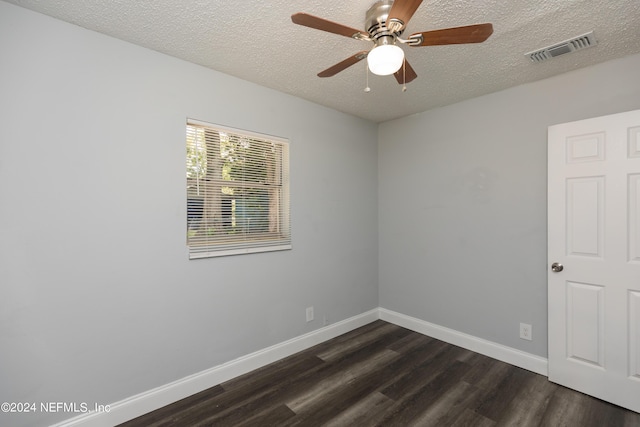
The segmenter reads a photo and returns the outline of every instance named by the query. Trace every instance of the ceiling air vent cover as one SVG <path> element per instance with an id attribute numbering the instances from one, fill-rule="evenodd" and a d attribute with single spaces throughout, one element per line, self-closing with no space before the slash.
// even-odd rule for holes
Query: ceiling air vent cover
<path id="1" fill-rule="evenodd" d="M 595 46 L 597 42 L 592 31 L 590 32 L 550 46 L 533 51 L 525 54 L 532 62 L 540 62 L 565 54 L 590 47 Z"/>

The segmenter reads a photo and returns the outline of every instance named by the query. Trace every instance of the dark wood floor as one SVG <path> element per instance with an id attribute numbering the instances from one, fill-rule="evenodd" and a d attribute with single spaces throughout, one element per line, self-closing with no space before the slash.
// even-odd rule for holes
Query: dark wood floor
<path id="1" fill-rule="evenodd" d="M 221 384 L 121 425 L 126 427 L 151 426 L 475 426 L 607 426 L 640 426 L 640 415 L 549 382 L 545 377 L 382 321 L 377 321 L 255 371 Z"/>

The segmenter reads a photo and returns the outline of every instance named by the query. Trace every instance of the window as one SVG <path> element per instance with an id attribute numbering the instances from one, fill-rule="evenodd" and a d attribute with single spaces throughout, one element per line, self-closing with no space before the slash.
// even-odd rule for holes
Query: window
<path id="1" fill-rule="evenodd" d="M 187 220 L 187 241 L 190 259 L 247 253 L 291 249 L 289 198 L 289 145 L 287 140 L 188 120 L 186 134 Z"/>

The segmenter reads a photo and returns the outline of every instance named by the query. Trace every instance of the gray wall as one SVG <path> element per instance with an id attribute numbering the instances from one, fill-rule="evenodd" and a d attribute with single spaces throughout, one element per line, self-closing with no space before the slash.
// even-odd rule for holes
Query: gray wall
<path id="1" fill-rule="evenodd" d="M 324 314 L 333 323 L 378 307 L 377 258 L 377 125 L 1 2 L 0 4 L 0 402 L 93 402 L 109 404 L 321 327 Z M 186 247 L 185 126 L 187 117 L 291 139 L 292 251 L 189 261 Z M 0 415 L 1 425 L 45 425 L 75 415 L 63 414 Z M 314 305 L 316 321 L 305 323 L 305 307 Z"/>
<path id="2" fill-rule="evenodd" d="M 640 108 L 640 54 L 452 105 L 381 124 L 379 128 L 379 262 L 380 306 L 442 326 L 541 356 L 547 357 L 546 220 L 547 129 L 549 125 Z M 533 324 L 533 342 L 519 339 L 519 322 Z"/>

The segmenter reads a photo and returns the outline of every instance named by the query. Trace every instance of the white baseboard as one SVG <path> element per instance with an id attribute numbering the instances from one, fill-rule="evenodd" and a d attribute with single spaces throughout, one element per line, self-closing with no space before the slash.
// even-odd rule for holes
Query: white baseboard
<path id="1" fill-rule="evenodd" d="M 131 397 L 109 405 L 109 412 L 89 412 L 54 425 L 53 427 L 109 427 L 130 420 L 221 383 L 296 353 L 370 323 L 378 319 L 378 308 L 369 311 L 289 340 L 258 351 L 231 361 Z"/>
<path id="2" fill-rule="evenodd" d="M 211 368 L 109 405 L 109 411 L 86 413 L 54 425 L 53 427 L 110 427 L 132 419 L 266 365 L 380 319 L 414 331 L 508 363 L 542 375 L 547 376 L 547 359 L 408 316 L 382 308 L 377 308 L 345 320 Z"/>
<path id="3" fill-rule="evenodd" d="M 413 317 L 408 316 L 379 307 L 379 318 L 383 320 L 414 331 L 458 346 L 545 376 L 548 376 L 548 359 L 528 353 L 454 330 L 427 322 Z"/>

